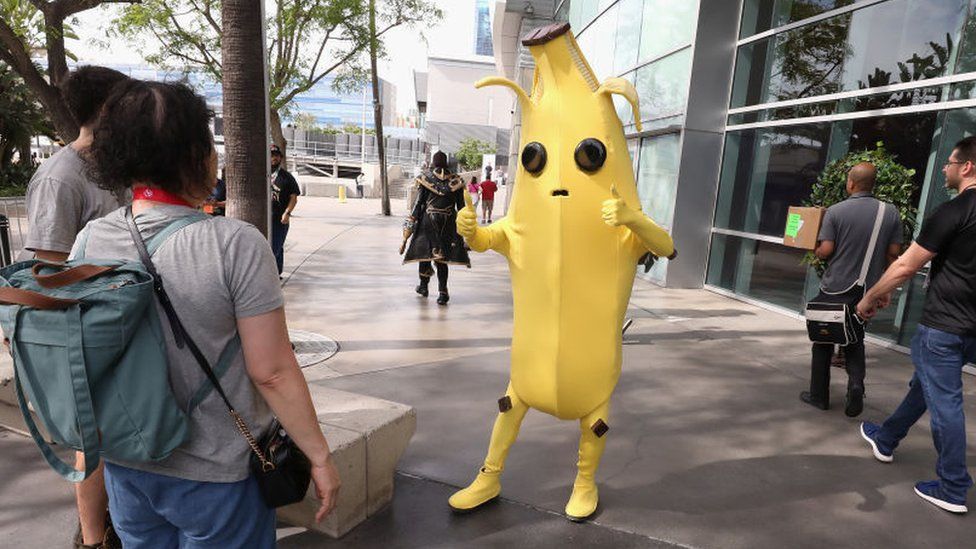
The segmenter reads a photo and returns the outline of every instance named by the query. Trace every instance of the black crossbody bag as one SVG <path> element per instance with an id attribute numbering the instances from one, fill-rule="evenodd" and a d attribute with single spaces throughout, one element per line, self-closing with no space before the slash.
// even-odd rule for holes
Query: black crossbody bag
<path id="1" fill-rule="evenodd" d="M 814 343 L 833 344 L 845 346 L 861 341 L 864 336 L 864 327 L 866 323 L 846 301 L 847 297 L 836 300 L 808 302 L 805 309 L 805 315 L 809 339 Z M 850 290 L 859 286 L 863 296 L 871 260 L 877 244 L 884 216 L 885 203 L 880 201 L 872 233 L 859 277 L 854 286 L 841 294 L 847 294 Z"/>
<path id="2" fill-rule="evenodd" d="M 250 468 L 256 479 L 264 501 L 271 509 L 301 501 L 305 497 L 311 478 L 311 464 L 307 457 L 287 434 L 276 419 L 265 436 L 259 442 L 254 438 L 241 415 L 232 406 L 210 364 L 183 326 L 165 290 L 136 225 L 129 206 L 124 216 L 143 265 L 154 280 L 154 290 L 171 326 L 177 346 L 181 349 L 187 347 L 225 404 L 237 427 L 251 449 Z"/>

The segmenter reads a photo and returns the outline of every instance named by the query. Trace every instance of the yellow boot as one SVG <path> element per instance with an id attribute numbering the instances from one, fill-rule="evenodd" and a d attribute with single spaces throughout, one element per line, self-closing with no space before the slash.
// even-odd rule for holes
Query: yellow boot
<path id="1" fill-rule="evenodd" d="M 474 481 L 467 487 L 454 493 L 449 499 L 449 504 L 455 512 L 465 512 L 472 511 L 484 504 L 496 498 L 500 493 L 501 488 L 500 479 L 501 470 L 491 471 L 484 466 L 479 472 Z"/>
<path id="2" fill-rule="evenodd" d="M 580 420 L 581 433 L 578 464 L 578 473 L 573 486 L 573 491 L 565 509 L 565 513 L 568 519 L 575 522 L 581 522 L 589 518 L 596 511 L 599 499 L 597 486 L 594 477 L 604 450 L 606 442 L 604 436 L 608 428 L 605 421 L 608 415 L 608 404 L 606 403 L 592 413 Z"/>
<path id="3" fill-rule="evenodd" d="M 508 451 L 518 435 L 521 423 L 529 407 L 523 403 L 514 392 L 510 383 L 505 397 L 499 400 L 499 412 L 494 425 L 488 451 L 484 464 L 473 482 L 467 487 L 453 494 L 449 499 L 449 504 L 455 512 L 467 512 L 475 509 L 497 497 L 501 491 L 500 477 Z"/>

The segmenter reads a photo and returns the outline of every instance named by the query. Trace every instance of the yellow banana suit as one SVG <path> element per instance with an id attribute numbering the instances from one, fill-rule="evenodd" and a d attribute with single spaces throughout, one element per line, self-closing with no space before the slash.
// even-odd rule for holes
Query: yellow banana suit
<path id="1" fill-rule="evenodd" d="M 657 256 L 674 257 L 671 236 L 641 212 L 630 154 L 611 96 L 619 93 L 631 104 L 636 120 L 640 120 L 636 90 L 628 81 L 614 77 L 600 84 L 585 60 L 566 22 L 534 30 L 523 41 L 537 62 L 531 96 L 513 82 L 496 76 L 481 80 L 475 86 L 503 85 L 518 94 L 522 109 L 521 153 L 513 198 L 507 216 L 485 228 L 479 227 L 471 202 L 458 214 L 457 229 L 474 251 L 494 250 L 508 259 L 512 283 L 514 310 L 510 384 L 500 404 L 484 465 L 471 485 L 455 493 L 448 502 L 456 512 L 470 511 L 498 496 L 504 461 L 529 407 L 560 418 L 579 420 L 581 433 L 577 477 L 565 512 L 570 520 L 583 521 L 597 510 L 598 492 L 594 477 L 607 439 L 610 398 L 620 375 L 622 327 L 639 258 L 649 252 Z"/>

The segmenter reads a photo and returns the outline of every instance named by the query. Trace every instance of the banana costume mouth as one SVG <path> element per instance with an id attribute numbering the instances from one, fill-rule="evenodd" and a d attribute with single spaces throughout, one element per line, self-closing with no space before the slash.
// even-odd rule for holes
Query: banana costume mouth
<path id="1" fill-rule="evenodd" d="M 570 194 L 568 190 L 566 189 L 556 189 L 551 192 L 552 197 L 566 197 L 568 198 Z"/>

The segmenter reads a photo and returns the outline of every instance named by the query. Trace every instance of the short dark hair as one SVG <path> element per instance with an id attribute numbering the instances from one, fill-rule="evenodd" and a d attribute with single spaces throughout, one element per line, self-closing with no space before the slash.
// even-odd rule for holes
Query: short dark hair
<path id="1" fill-rule="evenodd" d="M 129 79 L 125 74 L 109 68 L 98 66 L 83 66 L 71 73 L 60 86 L 61 94 L 69 110 L 79 125 L 86 126 L 93 122 L 99 113 L 105 101 L 111 94 L 113 88 L 119 83 Z"/>
<path id="2" fill-rule="evenodd" d="M 148 82 L 132 79 L 117 86 L 105 103 L 103 110 L 93 129 L 93 144 L 87 149 L 94 178 L 102 187 L 118 194 L 138 181 L 145 181 L 170 192 L 181 194 L 198 194 L 211 188 L 214 182 L 208 180 L 214 148 L 209 122 L 213 115 L 203 98 L 183 83 Z"/>
<path id="3" fill-rule="evenodd" d="M 957 152 L 957 156 L 960 161 L 967 162 L 965 161 L 976 163 L 976 136 L 971 136 L 963 139 L 956 143 L 954 148 Z"/>

